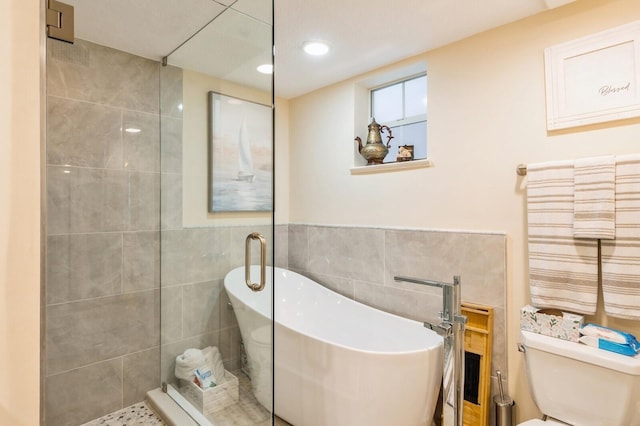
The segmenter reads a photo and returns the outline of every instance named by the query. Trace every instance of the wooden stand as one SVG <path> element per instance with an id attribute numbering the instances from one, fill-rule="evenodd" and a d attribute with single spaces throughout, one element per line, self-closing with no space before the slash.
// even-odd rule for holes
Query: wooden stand
<path id="1" fill-rule="evenodd" d="M 491 404 L 491 371 L 493 324 L 493 308 L 463 302 L 461 309 L 463 315 L 467 316 L 467 322 L 465 330 L 464 346 L 467 358 L 479 359 L 479 368 L 475 369 L 471 366 L 466 366 L 477 372 L 477 377 L 465 377 L 465 392 L 470 386 L 475 395 L 475 386 L 477 382 L 477 403 L 467 400 L 466 394 L 463 409 L 463 424 L 471 426 L 487 426 L 489 422 L 489 416 Z"/>

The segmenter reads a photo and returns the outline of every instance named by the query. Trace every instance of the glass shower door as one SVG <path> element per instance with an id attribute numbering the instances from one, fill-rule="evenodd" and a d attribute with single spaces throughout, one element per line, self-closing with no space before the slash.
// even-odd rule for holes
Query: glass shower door
<path id="1" fill-rule="evenodd" d="M 248 287 L 260 287 L 262 278 L 271 283 L 271 269 L 260 270 L 261 263 L 272 265 L 274 244 L 273 203 L 273 108 L 272 69 L 273 60 L 272 1 L 240 0 L 222 9 L 211 22 L 166 57 L 160 71 L 161 201 L 160 265 L 161 285 L 161 381 L 168 394 L 200 424 L 271 425 L 273 404 L 272 287 L 268 282 L 259 292 Z M 266 314 L 256 322 L 256 312 L 247 314 L 247 305 L 266 303 Z"/>

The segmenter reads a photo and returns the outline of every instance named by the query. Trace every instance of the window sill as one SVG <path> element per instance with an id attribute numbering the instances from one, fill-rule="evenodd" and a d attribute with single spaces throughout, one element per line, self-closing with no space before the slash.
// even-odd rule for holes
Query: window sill
<path id="1" fill-rule="evenodd" d="M 388 172 L 431 167 L 432 165 L 431 161 L 427 159 L 419 159 L 410 161 L 387 163 L 376 165 L 354 167 L 350 169 L 351 175 L 370 174 Z"/>

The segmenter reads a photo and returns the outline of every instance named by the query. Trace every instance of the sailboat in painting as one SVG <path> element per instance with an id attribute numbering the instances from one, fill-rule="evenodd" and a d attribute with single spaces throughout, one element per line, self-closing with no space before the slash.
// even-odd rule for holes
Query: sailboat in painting
<path id="1" fill-rule="evenodd" d="M 238 144 L 238 155 L 239 167 L 237 180 L 249 182 L 254 182 L 255 176 L 253 169 L 253 161 L 251 152 L 250 139 L 246 122 L 247 121 L 243 118 L 239 133 Z"/>

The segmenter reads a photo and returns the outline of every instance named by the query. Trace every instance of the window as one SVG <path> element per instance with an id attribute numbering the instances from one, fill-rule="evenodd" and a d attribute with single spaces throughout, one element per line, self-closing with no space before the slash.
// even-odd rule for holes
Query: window
<path id="1" fill-rule="evenodd" d="M 383 86 L 371 89 L 371 116 L 380 124 L 389 126 L 394 137 L 391 141 L 389 152 L 384 159 L 384 163 L 396 161 L 399 146 L 408 145 L 414 145 L 414 159 L 426 159 L 427 135 L 427 115 L 426 111 L 427 101 L 427 75 L 422 74 Z M 383 141 L 386 141 L 386 132 L 383 136 Z"/>

